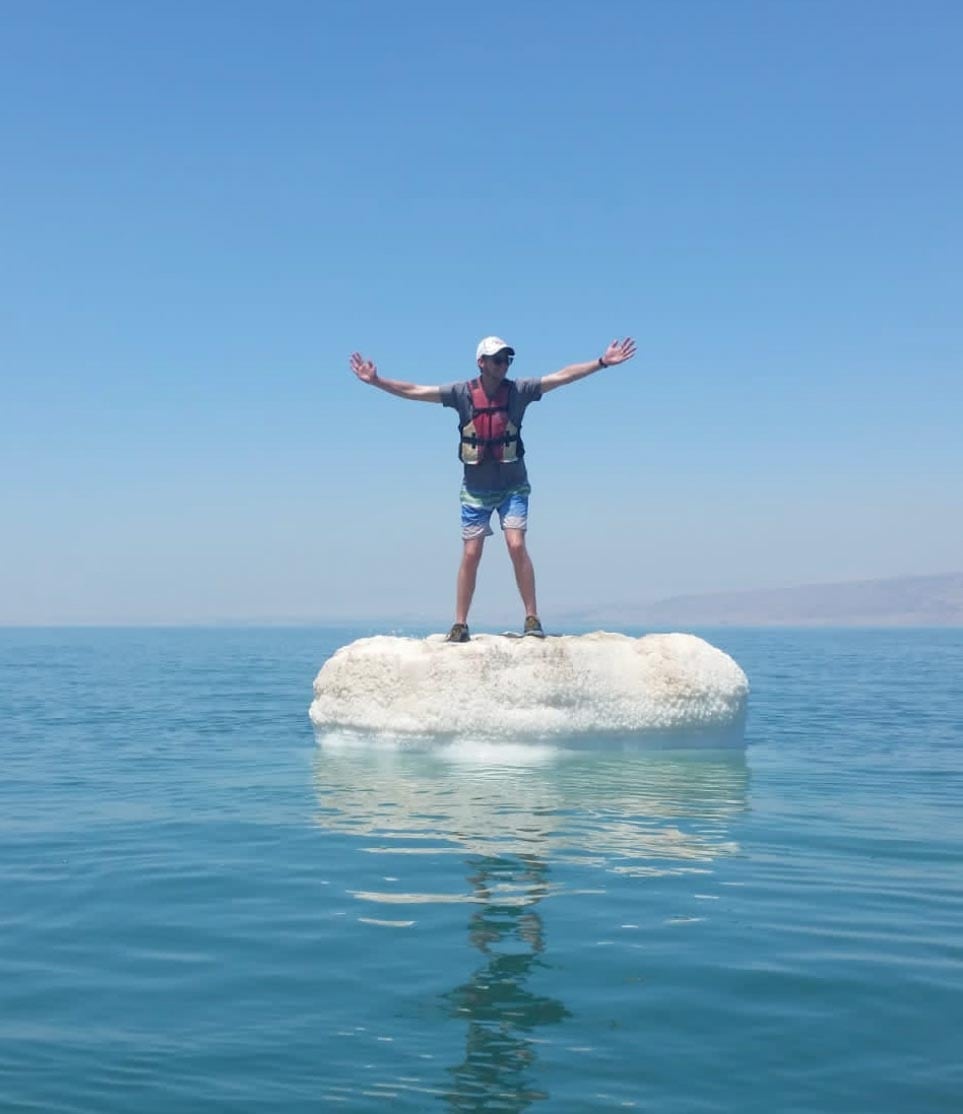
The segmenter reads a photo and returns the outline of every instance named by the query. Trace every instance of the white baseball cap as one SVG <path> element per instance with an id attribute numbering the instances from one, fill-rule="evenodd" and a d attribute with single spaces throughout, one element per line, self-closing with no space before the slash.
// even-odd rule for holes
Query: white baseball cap
<path id="1" fill-rule="evenodd" d="M 496 336 L 489 336 L 479 342 L 476 352 L 476 359 L 485 356 L 492 356 L 502 351 L 507 350 L 513 357 L 516 351 L 504 340 Z"/>

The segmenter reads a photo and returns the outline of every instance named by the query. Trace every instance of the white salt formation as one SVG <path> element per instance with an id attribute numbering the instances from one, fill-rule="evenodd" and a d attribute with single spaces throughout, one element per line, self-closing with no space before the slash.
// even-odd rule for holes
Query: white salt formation
<path id="1" fill-rule="evenodd" d="M 481 633 L 465 644 L 449 644 L 439 635 L 421 639 L 381 636 L 361 639 L 339 649 L 323 666 L 315 681 L 310 717 L 318 730 L 338 730 L 388 736 L 464 736 L 472 738 L 558 738 L 736 727 L 743 721 L 748 691 L 747 677 L 732 658 L 703 640 L 686 634 L 651 634 L 637 639 L 616 633 L 598 632 L 585 635 L 514 639 Z"/>

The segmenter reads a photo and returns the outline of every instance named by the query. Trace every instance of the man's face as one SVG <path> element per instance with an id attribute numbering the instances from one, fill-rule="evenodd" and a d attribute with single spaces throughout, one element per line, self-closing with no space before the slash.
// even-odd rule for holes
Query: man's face
<path id="1" fill-rule="evenodd" d="M 504 379 L 514 358 L 507 350 L 503 350 L 493 355 L 480 357 L 478 363 L 480 370 L 489 378 L 499 382 Z"/>

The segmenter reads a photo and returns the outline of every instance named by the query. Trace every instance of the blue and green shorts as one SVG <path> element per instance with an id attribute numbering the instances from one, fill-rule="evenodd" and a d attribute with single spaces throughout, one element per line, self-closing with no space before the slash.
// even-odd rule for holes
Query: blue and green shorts
<path id="1" fill-rule="evenodd" d="M 466 540 L 493 535 L 490 523 L 492 512 L 497 511 L 502 529 L 518 529 L 523 531 L 527 529 L 528 503 L 531 488 L 527 483 L 506 491 L 470 491 L 463 485 L 460 493 L 462 538 Z"/>

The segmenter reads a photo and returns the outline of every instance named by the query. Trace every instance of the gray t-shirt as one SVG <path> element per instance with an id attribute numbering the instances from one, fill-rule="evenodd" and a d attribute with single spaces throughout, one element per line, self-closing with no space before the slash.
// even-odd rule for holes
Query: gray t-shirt
<path id="1" fill-rule="evenodd" d="M 527 474 L 524 457 L 514 462 L 485 461 L 479 464 L 464 464 L 465 487 L 474 491 L 505 491 L 527 483 Z M 509 420 L 520 429 L 524 412 L 529 404 L 542 398 L 541 379 L 509 380 L 508 410 Z M 441 387 L 441 400 L 443 405 L 455 409 L 458 413 L 460 426 L 471 420 L 472 412 L 470 381 L 466 381 Z"/>

